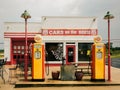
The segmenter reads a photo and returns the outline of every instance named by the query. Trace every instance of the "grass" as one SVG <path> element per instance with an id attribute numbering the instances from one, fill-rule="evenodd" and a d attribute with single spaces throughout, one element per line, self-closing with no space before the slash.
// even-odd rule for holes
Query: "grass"
<path id="1" fill-rule="evenodd" d="M 120 54 L 116 54 L 118 55 L 111 55 L 111 58 L 120 58 Z"/>
<path id="2" fill-rule="evenodd" d="M 112 58 L 120 58 L 120 50 L 116 50 L 112 51 L 111 59 Z M 107 59 L 108 55 L 106 52 L 106 57 Z"/>

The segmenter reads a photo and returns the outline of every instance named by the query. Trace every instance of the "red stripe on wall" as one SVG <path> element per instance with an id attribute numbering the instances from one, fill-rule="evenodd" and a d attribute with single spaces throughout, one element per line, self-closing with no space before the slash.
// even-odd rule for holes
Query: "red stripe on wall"
<path id="1" fill-rule="evenodd" d="M 25 37 L 25 33 L 23 32 L 5 32 L 4 35 L 5 38 L 12 38 L 15 37 L 13 38 L 23 37 L 21 38 Z M 38 32 L 39 33 L 33 32 L 28 32 L 27 35 L 27 37 L 33 37 L 37 34 L 42 34 Z"/>

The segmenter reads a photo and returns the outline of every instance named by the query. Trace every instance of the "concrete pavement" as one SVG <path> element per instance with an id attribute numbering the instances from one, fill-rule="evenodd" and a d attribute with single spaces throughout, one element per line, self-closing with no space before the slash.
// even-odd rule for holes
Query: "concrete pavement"
<path id="1" fill-rule="evenodd" d="M 35 82 L 31 81 L 31 77 L 28 77 L 28 81 L 24 81 L 24 77 L 21 76 L 15 77 L 12 78 L 11 82 L 8 82 L 9 78 L 7 77 L 10 76 L 6 74 L 6 78 L 5 79 L 6 82 L 5 85 L 0 77 L 0 88 L 6 87 L 7 89 L 8 87 L 15 88 L 13 87 L 18 88 L 33 87 L 64 87 L 68 86 L 66 87 L 71 86 L 120 86 L 120 75 L 119 77 L 120 73 L 120 69 L 112 67 L 111 68 L 111 81 L 107 81 L 107 72 L 108 74 L 107 69 L 107 65 L 106 67 L 106 75 L 105 73 L 106 77 L 106 81 L 104 82 L 91 82 L 90 79 L 92 77 L 88 76 L 83 76 L 83 77 L 82 81 L 75 81 L 77 80 L 71 81 L 66 81 L 56 80 L 52 80 L 51 73 L 51 71 L 56 70 L 60 70 L 60 67 L 50 67 L 50 73 L 47 77 L 47 75 L 45 76 L 46 78 L 44 82 Z M 10 72 L 8 71 L 7 71 L 8 73 Z M 1 88 L 0 90 L 2 90 Z"/>

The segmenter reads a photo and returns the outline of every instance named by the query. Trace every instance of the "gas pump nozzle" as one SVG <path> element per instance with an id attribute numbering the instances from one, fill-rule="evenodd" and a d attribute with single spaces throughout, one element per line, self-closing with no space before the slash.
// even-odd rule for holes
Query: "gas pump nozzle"
<path id="1" fill-rule="evenodd" d="M 66 64 L 65 63 L 65 57 L 62 57 L 62 65 Z"/>

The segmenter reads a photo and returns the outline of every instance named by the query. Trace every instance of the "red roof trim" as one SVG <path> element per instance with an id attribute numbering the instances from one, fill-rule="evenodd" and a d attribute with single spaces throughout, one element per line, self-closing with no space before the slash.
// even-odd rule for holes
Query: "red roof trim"
<path id="1" fill-rule="evenodd" d="M 5 32 L 4 35 L 5 38 L 11 38 L 15 37 L 16 38 L 20 37 L 21 39 L 21 37 L 24 38 L 25 37 L 25 33 L 23 32 Z M 33 37 L 37 34 L 42 34 L 40 33 L 32 32 L 28 32 L 27 35 L 27 37 Z"/>

